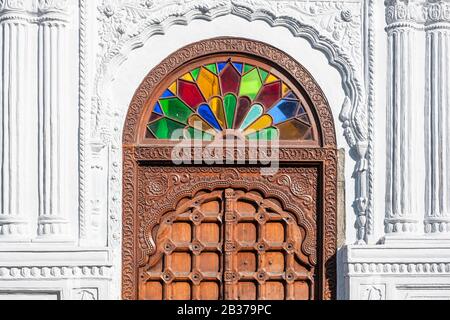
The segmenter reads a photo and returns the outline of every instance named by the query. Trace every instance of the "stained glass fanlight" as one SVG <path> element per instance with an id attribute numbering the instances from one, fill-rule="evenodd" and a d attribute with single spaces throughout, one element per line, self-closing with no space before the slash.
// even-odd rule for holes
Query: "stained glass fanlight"
<path id="1" fill-rule="evenodd" d="M 249 140 L 314 140 L 314 134 L 311 115 L 305 102 L 291 86 L 279 76 L 271 72 L 269 68 L 256 63 L 229 58 L 228 60 L 221 59 L 198 66 L 183 74 L 164 89 L 158 100 L 153 104 L 147 127 L 147 138 L 171 140 L 180 138 L 180 131 L 182 137 L 188 139 L 214 140 L 216 136 L 228 132 L 235 132 Z"/>

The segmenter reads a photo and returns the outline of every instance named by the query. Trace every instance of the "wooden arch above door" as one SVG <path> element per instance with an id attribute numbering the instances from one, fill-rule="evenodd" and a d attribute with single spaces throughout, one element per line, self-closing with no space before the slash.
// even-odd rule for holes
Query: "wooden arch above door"
<path id="1" fill-rule="evenodd" d="M 215 38 L 188 45 L 169 56 L 150 72 L 135 93 L 126 118 L 123 136 L 123 206 L 122 295 L 124 299 L 152 298 L 161 299 L 335 299 L 336 274 L 335 265 L 336 244 L 337 159 L 334 123 L 329 104 L 317 83 L 305 68 L 285 53 L 265 43 L 239 38 Z M 148 124 L 162 117 L 153 112 L 170 86 L 185 75 L 192 76 L 191 70 L 206 69 L 210 62 L 220 69 L 218 60 L 231 64 L 235 61 L 250 65 L 247 71 L 257 73 L 262 86 L 267 73 L 274 76 L 304 109 L 298 116 L 306 117 L 312 132 L 297 140 L 281 139 L 279 147 L 280 170 L 274 176 L 262 176 L 257 167 L 246 165 L 220 166 L 193 165 L 188 167 L 174 165 L 171 160 L 175 142 L 163 138 Z M 217 265 L 214 270 L 205 269 L 205 265 Z M 280 131 L 272 116 L 273 129 Z M 167 110 L 161 110 L 161 116 L 167 116 Z M 212 74 L 221 72 L 210 69 Z M 251 238 L 242 238 L 245 233 Z M 200 292 L 209 292 L 206 297 Z"/>

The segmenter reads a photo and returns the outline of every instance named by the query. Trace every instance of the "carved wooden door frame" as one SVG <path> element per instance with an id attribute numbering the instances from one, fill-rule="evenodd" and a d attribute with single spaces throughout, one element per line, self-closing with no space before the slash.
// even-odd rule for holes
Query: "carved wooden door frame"
<path id="1" fill-rule="evenodd" d="M 149 100 L 166 77 L 184 65 L 198 58 L 216 54 L 240 54 L 265 62 L 284 74 L 297 86 L 302 89 L 304 95 L 313 107 L 313 112 L 318 128 L 320 145 L 315 147 L 292 144 L 280 144 L 279 155 L 280 164 L 290 165 L 301 164 L 313 164 L 318 166 L 322 173 L 320 177 L 321 195 L 321 207 L 319 211 L 318 224 L 322 237 L 316 245 L 322 249 L 317 262 L 322 268 L 323 274 L 319 299 L 334 299 L 336 295 L 336 251 L 337 233 L 336 229 L 337 187 L 337 156 L 335 130 L 332 112 L 325 96 L 318 84 L 306 69 L 294 59 L 277 48 L 261 42 L 240 38 L 223 37 L 206 40 L 191 44 L 177 51 L 165 59 L 148 74 L 136 92 L 131 102 L 125 123 L 123 135 L 123 195 L 122 204 L 123 208 L 122 295 L 123 299 L 136 299 L 139 281 L 137 271 L 145 256 L 155 251 L 154 244 L 136 235 L 145 234 L 137 222 L 138 217 L 144 215 L 144 208 L 138 199 L 144 197 L 138 187 L 138 167 L 143 164 L 156 166 L 166 163 L 172 163 L 172 151 L 174 143 L 156 140 L 150 145 L 141 145 L 140 130 L 147 120 L 144 116 Z M 153 226 L 164 213 L 161 209 L 147 224 Z M 155 188 L 164 188 L 164 185 L 155 185 Z M 247 160 L 249 150 L 245 149 Z"/>

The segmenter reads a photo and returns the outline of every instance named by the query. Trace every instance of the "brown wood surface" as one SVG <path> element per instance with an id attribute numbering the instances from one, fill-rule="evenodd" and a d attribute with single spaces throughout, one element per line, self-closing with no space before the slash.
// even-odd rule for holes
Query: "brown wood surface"
<path id="1" fill-rule="evenodd" d="M 200 300 L 217 299 L 236 300 L 248 300 L 309 299 L 314 297 L 314 268 L 301 253 L 302 231 L 291 216 L 274 203 L 256 194 L 232 189 L 226 189 L 205 194 L 191 200 L 186 212 L 178 215 L 174 221 L 170 220 L 161 224 L 156 237 L 156 245 L 159 249 L 150 262 L 150 267 L 146 268 L 140 286 L 140 299 L 187 300 L 191 299 Z"/>

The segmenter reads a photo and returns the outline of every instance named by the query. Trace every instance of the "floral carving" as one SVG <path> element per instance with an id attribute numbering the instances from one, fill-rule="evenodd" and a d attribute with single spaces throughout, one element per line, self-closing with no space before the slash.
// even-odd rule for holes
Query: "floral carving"
<path id="1" fill-rule="evenodd" d="M 159 196 L 165 193 L 168 187 L 168 182 L 166 177 L 162 176 L 158 177 L 153 177 L 153 179 L 149 181 L 148 191 L 148 195 L 151 197 Z"/>

